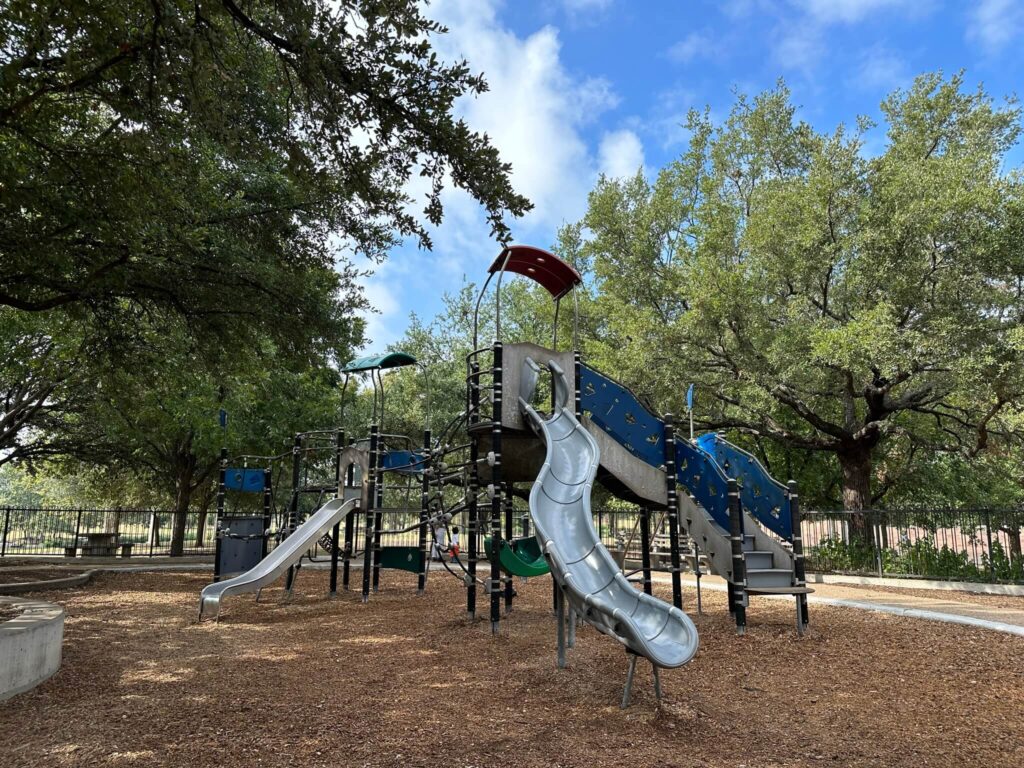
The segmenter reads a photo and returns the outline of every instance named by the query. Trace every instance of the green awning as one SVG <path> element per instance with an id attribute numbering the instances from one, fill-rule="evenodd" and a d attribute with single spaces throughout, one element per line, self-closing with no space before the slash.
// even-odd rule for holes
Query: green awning
<path id="1" fill-rule="evenodd" d="M 377 369 L 386 369 L 400 367 L 414 364 L 418 361 L 411 355 L 403 352 L 394 352 L 381 356 L 372 356 L 355 359 L 345 365 L 341 372 L 350 373 L 359 372 Z"/>

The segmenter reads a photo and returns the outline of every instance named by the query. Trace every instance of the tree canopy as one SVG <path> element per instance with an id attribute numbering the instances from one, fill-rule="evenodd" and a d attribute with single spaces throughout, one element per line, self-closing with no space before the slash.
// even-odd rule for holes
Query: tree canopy
<path id="1" fill-rule="evenodd" d="M 701 426 L 769 439 L 784 448 L 835 456 L 844 506 L 859 510 L 877 501 L 922 456 L 955 455 L 969 460 L 1012 432 L 1012 420 L 1024 401 L 1024 302 L 1024 251 L 1024 181 L 1018 171 L 1003 172 L 1004 155 L 1018 140 L 1021 116 L 1014 101 L 998 106 L 983 90 L 966 91 L 962 76 L 926 75 L 882 103 L 887 131 L 885 149 L 873 155 L 865 146 L 869 121 L 823 135 L 799 119 L 784 85 L 751 99 L 740 95 L 726 120 L 716 125 L 707 112 L 689 114 L 689 149 L 651 182 L 642 177 L 601 180 L 590 197 L 583 250 L 591 260 L 600 326 L 592 353 L 677 407 L 689 381 L 698 382 Z"/>
<path id="2" fill-rule="evenodd" d="M 454 115 L 456 99 L 484 91 L 487 83 L 463 61 L 441 62 L 431 45 L 445 31 L 412 2 L 214 0 L 157 2 L 83 0 L 36 2 L 11 1 L 0 20 L 0 347 L 0 393 L 6 404 L 0 430 L 0 462 L 81 453 L 95 434 L 79 428 L 84 408 L 96 417 L 96 384 L 123 384 L 129 374 L 140 391 L 165 380 L 171 360 L 203 379 L 202 392 L 219 383 L 228 357 L 272 351 L 274 362 L 292 371 L 301 362 L 314 371 L 347 359 L 362 339 L 359 256 L 378 261 L 405 237 L 429 246 L 428 227 L 442 221 L 441 192 L 446 182 L 467 190 L 484 208 L 496 237 L 508 237 L 507 217 L 523 214 L 530 204 L 510 188 L 509 169 L 490 142 Z M 155 337 L 174 338 L 177 350 L 164 361 L 153 355 Z"/>

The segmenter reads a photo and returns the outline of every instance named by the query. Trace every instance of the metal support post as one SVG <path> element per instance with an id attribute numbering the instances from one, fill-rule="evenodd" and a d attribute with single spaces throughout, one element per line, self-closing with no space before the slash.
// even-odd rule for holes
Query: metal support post
<path id="1" fill-rule="evenodd" d="M 352 510 L 345 516 L 344 540 L 342 571 L 342 585 L 344 590 L 348 591 L 350 584 L 350 563 L 352 555 L 354 551 L 354 527 L 356 511 Z M 348 466 L 346 484 L 347 487 L 355 487 L 354 475 L 355 471 L 355 464 Z M 355 443 L 353 440 L 349 438 L 348 445 L 351 446 Z"/>
<path id="2" fill-rule="evenodd" d="M 421 502 L 419 536 L 418 540 L 419 550 L 419 570 L 417 584 L 417 594 L 423 594 L 426 586 L 428 562 L 429 556 L 427 545 L 428 541 L 430 482 L 432 462 L 431 451 L 431 432 L 428 428 L 424 433 L 424 457 L 423 464 L 420 468 L 422 473 L 421 488 Z"/>
<path id="3" fill-rule="evenodd" d="M 376 498 L 377 469 L 379 429 L 377 424 L 371 424 L 370 431 L 368 479 L 368 503 L 365 512 L 365 536 L 362 581 L 362 602 L 368 602 L 370 590 L 374 535 L 374 506 Z"/>
<path id="4" fill-rule="evenodd" d="M 217 520 L 215 532 L 215 555 L 213 581 L 219 582 L 221 574 L 222 538 L 221 532 L 224 520 L 226 491 L 226 476 L 228 460 L 228 451 L 226 447 L 222 447 L 220 454 L 218 480 L 216 505 L 217 503 Z"/>
<path id="5" fill-rule="evenodd" d="M 639 522 L 641 542 L 641 558 L 643 581 L 643 590 L 647 595 L 652 595 L 651 556 L 650 517 L 650 511 L 648 507 L 644 506 L 639 508 Z"/>
<path id="6" fill-rule="evenodd" d="M 802 517 L 799 504 L 799 498 L 796 481 L 790 480 L 788 484 L 788 492 L 790 507 L 795 582 L 797 587 L 806 588 L 805 557 L 802 542 Z M 798 594 L 796 598 L 797 626 L 799 635 L 803 633 L 809 623 L 807 594 Z"/>
<path id="7" fill-rule="evenodd" d="M 555 596 L 556 606 L 556 621 L 557 627 L 556 631 L 557 641 L 557 667 L 563 670 L 566 666 L 566 626 L 565 596 L 563 591 L 556 583 L 556 592 Z"/>
<path id="8" fill-rule="evenodd" d="M 469 459 L 470 465 L 467 511 L 467 613 L 470 619 L 475 618 L 477 590 L 476 577 L 479 530 L 478 526 L 479 458 L 478 438 L 470 433 Z M 480 369 L 477 361 L 474 357 L 469 366 L 468 387 L 468 421 L 470 428 L 479 422 L 480 391 L 479 386 Z"/>
<path id="9" fill-rule="evenodd" d="M 492 469 L 492 487 L 490 531 L 491 535 L 490 604 L 491 633 L 497 633 L 499 629 L 501 610 L 501 576 L 499 555 L 502 535 L 502 511 L 503 503 L 501 465 L 502 437 L 502 345 L 500 341 L 496 341 L 493 346 L 492 417 L 492 450 L 494 459 Z"/>
<path id="10" fill-rule="evenodd" d="M 730 525 L 730 532 L 733 572 L 729 583 L 730 589 L 729 597 L 737 628 L 737 634 L 741 635 L 745 634 L 747 597 L 746 591 L 745 560 L 743 550 L 743 538 L 742 515 L 738 485 L 735 479 L 729 478 L 728 483 L 728 498 Z"/>
<path id="11" fill-rule="evenodd" d="M 301 476 L 302 449 L 303 439 L 301 435 L 296 435 L 294 439 L 293 450 L 292 486 L 287 525 L 282 533 L 282 540 L 288 537 L 298 526 L 298 517 Z M 287 572 L 285 589 L 287 593 L 291 593 L 296 570 L 294 566 L 290 566 Z"/>
<path id="12" fill-rule="evenodd" d="M 507 543 L 511 548 L 514 535 L 513 501 L 512 483 L 503 483 L 504 493 L 505 537 Z M 504 607 L 506 615 L 510 613 L 512 609 L 514 593 L 515 591 L 511 574 L 507 574 L 504 581 Z"/>
<path id="13" fill-rule="evenodd" d="M 683 606 L 682 597 L 679 521 L 679 509 L 676 468 L 676 444 L 673 418 L 672 414 L 665 414 L 665 433 L 664 431 L 667 502 L 667 511 L 669 526 L 671 575 L 673 599 L 673 605 L 681 610 Z"/>

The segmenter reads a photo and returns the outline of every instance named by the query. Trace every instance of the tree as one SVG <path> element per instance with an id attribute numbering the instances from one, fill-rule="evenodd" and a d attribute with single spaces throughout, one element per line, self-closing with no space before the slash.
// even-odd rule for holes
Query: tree
<path id="1" fill-rule="evenodd" d="M 361 305 L 353 253 L 379 260 L 399 239 L 410 236 L 429 246 L 426 225 L 442 220 L 441 191 L 446 180 L 469 191 L 484 206 L 496 237 L 507 237 L 506 216 L 525 213 L 530 204 L 510 188 L 509 171 L 489 141 L 452 115 L 455 100 L 487 88 L 465 62 L 441 63 L 431 48 L 432 38 L 445 32 L 412 2 L 213 0 L 153 2 L 146 0 L 11 0 L 0 24 L 0 307 L 47 316 L 47 322 L 79 326 L 83 338 L 128 361 L 145 340 L 138 324 L 182 323 L 199 352 L 212 361 L 225 349 L 255 347 L 268 337 L 286 354 L 309 353 L 318 346 L 345 348 L 362 329 L 351 313 Z M 424 184 L 424 200 L 412 200 L 408 189 Z M 52 355 L 71 365 L 73 354 Z"/>
<path id="2" fill-rule="evenodd" d="M 147 344 L 138 351 L 138 366 L 98 365 L 93 368 L 96 393 L 82 413 L 61 426 L 61 432 L 92 448 L 83 460 L 66 460 L 62 466 L 91 475 L 95 484 L 122 484 L 126 478 L 171 502 L 174 510 L 170 555 L 183 555 L 187 516 L 197 498 L 208 505 L 219 464 L 221 447 L 227 447 L 232 455 L 247 453 L 270 455 L 283 452 L 294 432 L 336 423 L 338 412 L 337 374 L 323 358 L 318 364 L 282 355 L 268 339 L 260 347 L 235 350 L 211 366 L 199 355 L 183 328 L 165 325 L 140 331 Z M 217 416 L 222 408 L 229 414 L 227 428 L 221 428 Z"/>
<path id="3" fill-rule="evenodd" d="M 0 46 L 5 53 L 0 80 L 0 136 L 4 149 L 0 175 L 5 191 L 4 271 L 0 277 L 0 303 L 30 311 L 115 299 L 164 304 L 201 317 L 215 298 L 258 318 L 262 316 L 248 301 L 288 296 L 286 276 L 270 267 L 328 263 L 327 235 L 338 235 L 353 249 L 380 258 L 399 236 L 413 235 L 429 243 L 423 223 L 410 212 L 406 186 L 416 172 L 428 183 L 424 218 L 437 225 L 442 215 L 440 193 L 446 177 L 472 193 L 486 209 L 495 235 L 507 236 L 504 213 L 521 214 L 529 204 L 510 189 L 508 170 L 488 141 L 451 115 L 455 99 L 487 88 L 465 63 L 441 64 L 429 41 L 445 30 L 422 15 L 416 3 L 211 1 L 158 3 L 130 0 L 113 3 L 80 0 L 76 2 L 11 2 L 0 30 Z M 242 241 L 252 253 L 240 249 L 233 263 L 222 250 Z"/>
<path id="4" fill-rule="evenodd" d="M 1010 432 L 1007 416 L 1024 398 L 1022 367 L 1024 188 L 1019 172 L 1002 173 L 1002 161 L 1019 136 L 1019 111 L 1013 101 L 997 107 L 983 91 L 965 92 L 962 76 L 925 75 L 881 104 L 888 128 L 886 149 L 871 158 L 864 147 L 868 121 L 824 135 L 798 120 L 784 85 L 750 100 L 741 96 L 723 124 L 715 126 L 707 113 L 689 115 L 690 146 L 650 184 L 641 175 L 624 181 L 600 180 L 583 223 L 592 232 L 584 247 L 592 259 L 603 325 L 592 355 L 619 362 L 631 378 L 678 405 L 688 379 L 698 382 L 701 426 L 771 439 L 788 449 L 829 455 L 838 463 L 844 508 L 867 509 L 891 485 L 879 471 L 896 472 L 899 460 L 944 453 L 972 459 Z"/>

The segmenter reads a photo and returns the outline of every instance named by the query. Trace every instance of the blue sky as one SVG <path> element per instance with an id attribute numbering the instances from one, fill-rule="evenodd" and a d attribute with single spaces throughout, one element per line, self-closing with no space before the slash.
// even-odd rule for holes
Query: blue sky
<path id="1" fill-rule="evenodd" d="M 514 185 L 534 202 L 536 209 L 512 226 L 516 241 L 548 247 L 561 223 L 578 219 L 585 210 L 586 196 L 600 173 L 625 176 L 642 166 L 650 175 L 682 152 L 687 138 L 680 126 L 689 108 L 710 106 L 714 115 L 726 115 L 737 89 L 751 94 L 772 87 L 781 76 L 791 88 L 802 118 L 824 131 L 862 115 L 877 116 L 882 97 L 924 71 L 965 69 L 968 84 L 982 83 L 997 98 L 1016 93 L 1024 73 L 1024 0 L 610 0 L 432 0 L 425 12 L 451 28 L 435 45 L 446 59 L 466 58 L 474 70 L 485 72 L 491 92 L 459 104 L 458 110 L 474 128 L 488 133 L 512 168 Z M 445 193 L 446 219 L 433 233 L 434 251 L 424 253 L 411 244 L 396 250 L 364 285 L 377 313 L 368 316 L 369 350 L 379 350 L 401 337 L 412 311 L 427 319 L 440 310 L 442 292 L 457 290 L 465 278 L 478 282 L 500 247 L 492 241 L 478 207 L 462 192 Z M 1016 149 L 1010 162 L 1024 164 L 1024 151 Z M 872 139 L 880 150 L 885 139 L 880 129 Z"/>

